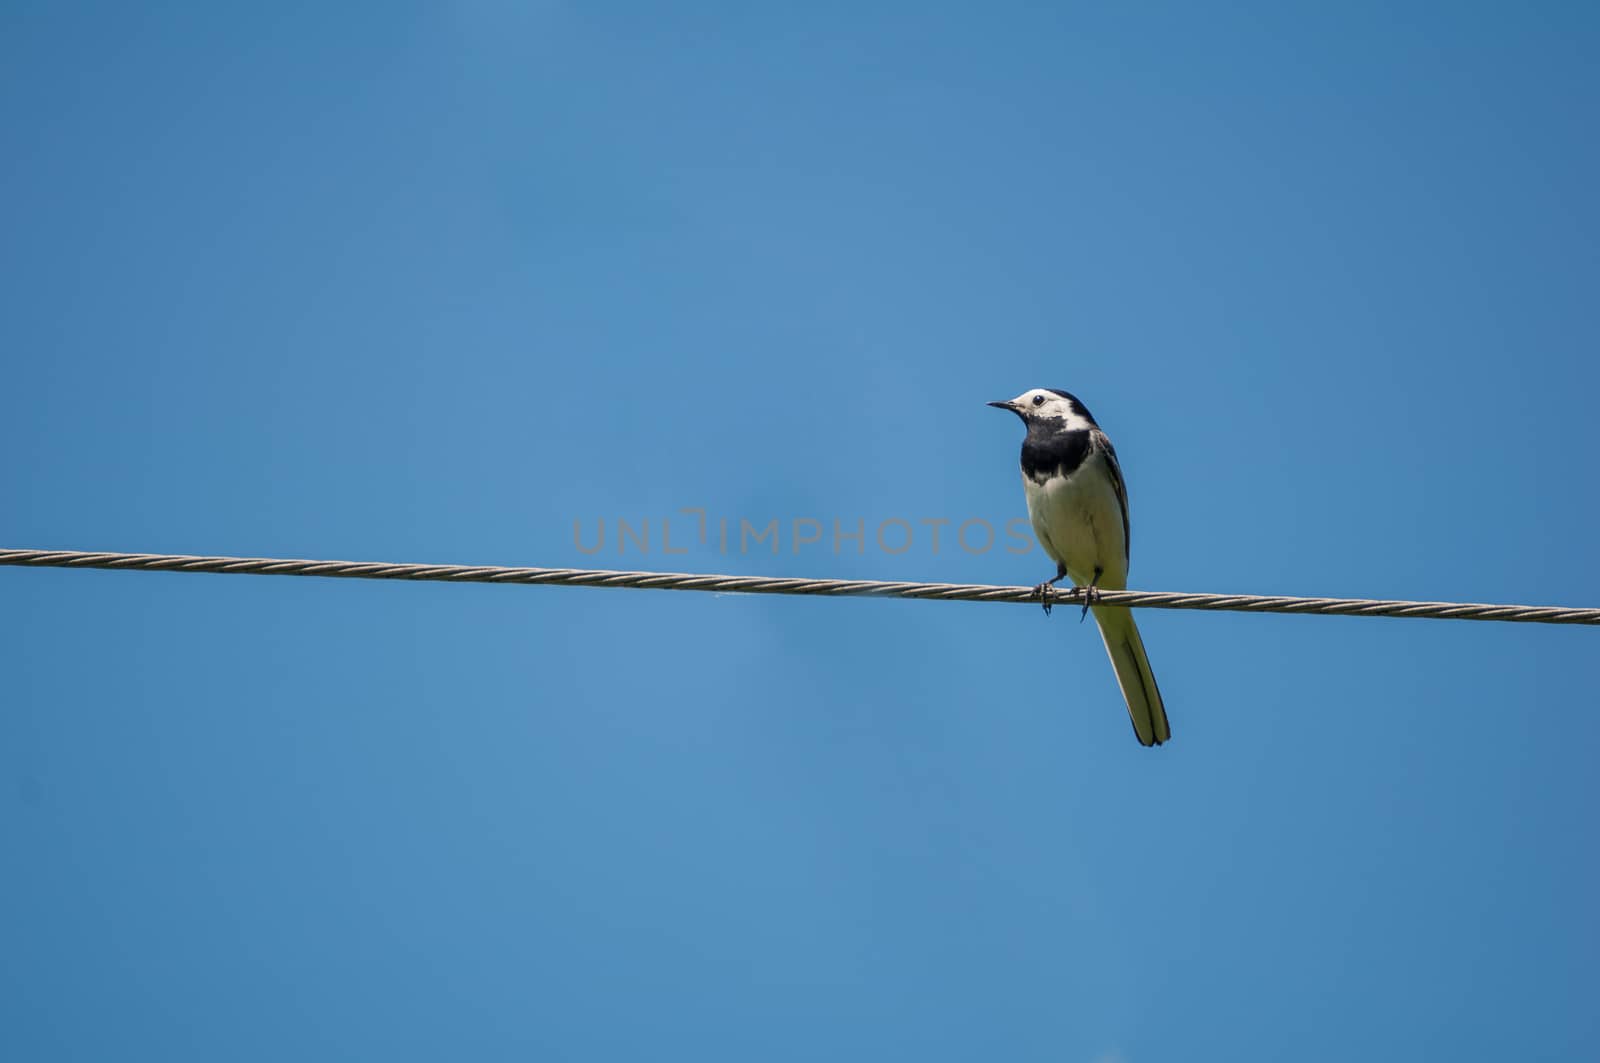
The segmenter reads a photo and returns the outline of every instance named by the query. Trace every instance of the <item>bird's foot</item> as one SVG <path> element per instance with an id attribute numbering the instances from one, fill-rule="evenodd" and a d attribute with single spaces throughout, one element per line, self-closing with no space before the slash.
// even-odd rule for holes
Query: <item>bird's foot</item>
<path id="1" fill-rule="evenodd" d="M 1055 597 L 1059 594 L 1055 585 L 1068 576 L 1064 565 L 1058 565 L 1057 573 L 1054 578 L 1038 585 L 1034 588 L 1032 596 L 1041 600 L 1044 612 L 1048 616 L 1051 612 Z"/>
<path id="2" fill-rule="evenodd" d="M 1104 571 L 1101 566 L 1096 566 L 1092 578 L 1087 587 L 1081 588 L 1075 588 L 1074 593 L 1083 593 L 1083 608 L 1080 617 L 1080 624 L 1085 619 L 1091 605 L 1099 602 L 1100 594 L 1097 584 Z"/>
<path id="3" fill-rule="evenodd" d="M 1086 617 L 1091 605 L 1096 604 L 1100 601 L 1100 590 L 1092 584 L 1085 588 L 1075 589 L 1075 593 L 1081 593 L 1083 598 L 1083 605 L 1080 617 L 1080 624 Z"/>

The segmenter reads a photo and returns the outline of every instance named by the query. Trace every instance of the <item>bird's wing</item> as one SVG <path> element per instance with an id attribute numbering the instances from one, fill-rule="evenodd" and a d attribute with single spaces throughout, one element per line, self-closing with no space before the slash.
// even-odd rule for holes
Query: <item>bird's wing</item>
<path id="1" fill-rule="evenodd" d="M 1124 527 L 1125 562 L 1131 558 L 1131 532 L 1129 516 L 1127 491 L 1114 448 L 1109 439 L 1102 431 L 1096 430 L 1092 433 L 1091 445 L 1103 454 L 1110 473 L 1113 488 L 1119 503 Z"/>

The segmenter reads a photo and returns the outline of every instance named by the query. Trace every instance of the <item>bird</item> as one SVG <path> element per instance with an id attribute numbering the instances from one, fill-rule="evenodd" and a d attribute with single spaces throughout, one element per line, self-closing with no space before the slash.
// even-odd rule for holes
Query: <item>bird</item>
<path id="1" fill-rule="evenodd" d="M 1034 589 L 1049 614 L 1057 582 L 1070 576 L 1075 586 L 1084 588 L 1084 616 L 1092 610 L 1127 706 L 1136 737 L 1143 747 L 1160 745 L 1172 737 L 1166 711 L 1131 609 L 1094 605 L 1100 590 L 1121 590 L 1127 588 L 1130 536 L 1127 490 L 1113 445 L 1083 403 L 1068 391 L 1040 388 L 988 405 L 1016 413 L 1027 428 L 1021 451 L 1021 474 L 1031 525 L 1039 544 L 1057 566 L 1056 575 Z"/>

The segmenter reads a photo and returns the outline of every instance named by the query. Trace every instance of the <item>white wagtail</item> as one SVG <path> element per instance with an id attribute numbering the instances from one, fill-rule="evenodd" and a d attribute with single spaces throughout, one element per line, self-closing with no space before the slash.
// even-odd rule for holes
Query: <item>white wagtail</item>
<path id="1" fill-rule="evenodd" d="M 1126 589 L 1130 539 L 1126 488 L 1112 444 L 1077 397 L 1055 389 L 1032 389 L 1012 400 L 988 404 L 1017 413 L 1028 429 L 1021 451 L 1022 478 L 1032 527 L 1044 552 L 1057 563 L 1057 576 L 1035 588 L 1049 613 L 1055 583 L 1070 576 L 1076 586 L 1085 588 L 1085 615 L 1099 589 Z M 1162 700 L 1131 609 L 1099 606 L 1092 607 L 1140 744 L 1156 746 L 1170 739 L 1170 729 Z"/>

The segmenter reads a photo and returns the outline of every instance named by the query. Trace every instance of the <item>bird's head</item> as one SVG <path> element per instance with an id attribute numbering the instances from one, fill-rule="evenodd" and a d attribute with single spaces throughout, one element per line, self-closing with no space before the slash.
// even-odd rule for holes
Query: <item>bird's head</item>
<path id="1" fill-rule="evenodd" d="M 1011 400 L 990 402 L 988 405 L 1015 413 L 1029 426 L 1050 422 L 1060 422 L 1059 427 L 1064 430 L 1096 427 L 1096 423 L 1085 406 L 1074 396 L 1067 392 L 1055 389 L 1032 389 Z"/>

